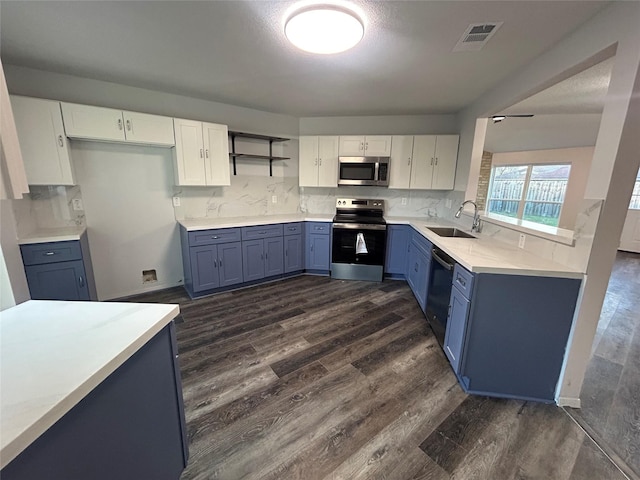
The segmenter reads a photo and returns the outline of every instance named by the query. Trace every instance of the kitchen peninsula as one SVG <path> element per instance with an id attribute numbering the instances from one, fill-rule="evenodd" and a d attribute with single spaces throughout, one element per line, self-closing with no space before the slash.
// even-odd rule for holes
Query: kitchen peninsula
<path id="1" fill-rule="evenodd" d="M 37 301 L 32 300 L 2 312 L 0 316 L 1 352 L 0 456 L 3 479 L 50 478 L 80 479 L 147 478 L 177 480 L 186 465 L 188 456 L 181 383 L 173 320 L 180 310 L 177 305 L 120 303 Z"/>

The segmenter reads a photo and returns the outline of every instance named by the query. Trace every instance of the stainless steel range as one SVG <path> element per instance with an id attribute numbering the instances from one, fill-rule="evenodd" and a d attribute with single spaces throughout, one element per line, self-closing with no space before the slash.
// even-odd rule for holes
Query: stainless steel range
<path id="1" fill-rule="evenodd" d="M 333 278 L 353 280 L 382 281 L 383 277 L 386 243 L 386 223 L 383 217 L 384 209 L 384 200 L 351 199 L 340 198 L 336 202 L 336 214 L 333 221 L 332 259 L 331 274 Z"/>

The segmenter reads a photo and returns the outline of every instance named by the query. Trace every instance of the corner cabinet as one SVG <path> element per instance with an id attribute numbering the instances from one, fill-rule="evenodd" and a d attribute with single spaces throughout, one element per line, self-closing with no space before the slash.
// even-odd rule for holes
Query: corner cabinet
<path id="1" fill-rule="evenodd" d="M 226 125 L 207 123 L 183 119 L 174 119 L 175 139 L 174 162 L 175 181 L 177 186 L 221 186 L 230 185 L 230 175 L 228 129 Z"/>
<path id="2" fill-rule="evenodd" d="M 299 139 L 299 186 L 304 187 L 337 187 L 338 175 L 338 136 L 301 136 Z"/>
<path id="3" fill-rule="evenodd" d="M 458 135 L 420 135 L 416 136 L 394 136 L 392 140 L 390 180 L 388 188 L 414 189 L 451 190 L 454 186 L 459 137 Z"/>
<path id="4" fill-rule="evenodd" d="M 387 240 L 385 266 L 384 270 L 386 275 L 405 278 L 407 263 L 407 256 L 412 227 L 408 225 L 387 225 Z"/>
<path id="5" fill-rule="evenodd" d="M 303 233 L 303 224 L 299 222 L 284 224 L 284 273 L 287 274 L 297 272 L 301 272 L 304 268 L 304 259 L 302 233 Z"/>
<path id="6" fill-rule="evenodd" d="M 97 295 L 87 238 L 85 232 L 79 240 L 20 245 L 21 251 L 31 298 L 35 300 L 57 300 L 82 301 L 97 300 Z"/>
<path id="7" fill-rule="evenodd" d="M 171 147 L 175 145 L 173 125 L 172 119 L 168 117 L 93 106 L 74 104 L 62 102 L 61 105 L 66 135 L 70 138 L 110 142 L 118 142 L 166 147 Z"/>
<path id="8" fill-rule="evenodd" d="M 75 185 L 74 171 L 64 128 L 60 102 L 19 96 L 11 96 L 11 103 L 28 183 L 30 185 Z"/>
<path id="9" fill-rule="evenodd" d="M 412 232 L 407 254 L 406 277 L 408 283 L 422 311 L 426 313 L 426 305 L 429 283 L 429 278 L 432 244 L 417 232 Z"/>

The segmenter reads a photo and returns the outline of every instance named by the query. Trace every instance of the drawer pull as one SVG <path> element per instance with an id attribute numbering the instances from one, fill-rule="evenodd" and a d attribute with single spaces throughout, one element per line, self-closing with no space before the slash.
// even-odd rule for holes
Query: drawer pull
<path id="1" fill-rule="evenodd" d="M 79 278 L 79 285 L 82 289 L 84 286 L 84 279 L 81 275 Z"/>
<path id="2" fill-rule="evenodd" d="M 266 231 L 262 231 L 258 232 L 260 235 L 263 235 L 267 233 Z"/>
<path id="3" fill-rule="evenodd" d="M 51 251 L 50 252 L 46 252 L 45 255 L 50 256 L 55 255 L 55 252 Z"/>
<path id="4" fill-rule="evenodd" d="M 219 239 L 220 237 L 216 235 L 215 235 L 210 238 L 212 239 Z"/>
<path id="5" fill-rule="evenodd" d="M 222 267 L 223 266 L 222 259 L 219 259 L 218 263 L 219 267 Z"/>
<path id="6" fill-rule="evenodd" d="M 459 283 L 464 287 L 466 287 L 466 282 L 463 277 L 458 276 L 457 279 L 458 283 Z"/>
<path id="7" fill-rule="evenodd" d="M 289 227 L 289 229 L 288 227 L 289 231 L 294 231 L 297 229 L 294 227 Z"/>

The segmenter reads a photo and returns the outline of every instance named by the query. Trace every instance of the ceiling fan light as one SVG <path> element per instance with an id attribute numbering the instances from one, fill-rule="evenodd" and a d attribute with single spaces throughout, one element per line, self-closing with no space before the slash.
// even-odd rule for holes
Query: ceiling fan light
<path id="1" fill-rule="evenodd" d="M 364 26 L 362 21 L 354 12 L 336 5 L 316 5 L 303 8 L 293 13 L 286 21 L 284 30 L 287 38 L 296 47 L 307 52 L 319 54 L 330 54 L 343 52 L 353 47 L 360 42 L 364 34 Z"/>

